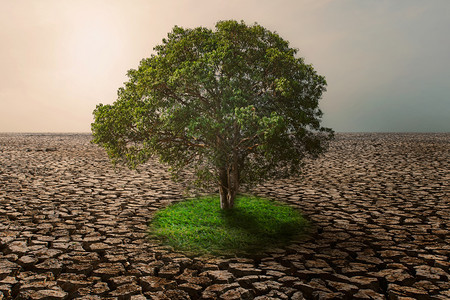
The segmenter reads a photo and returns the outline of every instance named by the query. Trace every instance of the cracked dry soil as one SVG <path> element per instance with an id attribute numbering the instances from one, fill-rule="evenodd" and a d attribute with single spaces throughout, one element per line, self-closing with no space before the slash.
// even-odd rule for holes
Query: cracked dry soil
<path id="1" fill-rule="evenodd" d="M 314 224 L 314 231 L 309 238 L 254 258 L 211 258 L 189 257 L 162 246 L 146 236 L 146 225 L 154 211 L 182 198 L 182 188 L 170 180 L 165 168 L 157 163 L 151 162 L 142 167 L 140 173 L 123 169 L 114 170 L 102 149 L 90 143 L 91 136 L 87 134 L 0 134 L 0 299 L 329 299 L 450 299 L 450 238 L 448 226 L 450 222 L 449 184 L 450 134 L 368 134 L 338 134 L 328 153 L 318 160 L 307 162 L 303 176 L 287 180 L 270 182 L 255 188 L 252 193 L 285 201 L 301 210 Z"/>

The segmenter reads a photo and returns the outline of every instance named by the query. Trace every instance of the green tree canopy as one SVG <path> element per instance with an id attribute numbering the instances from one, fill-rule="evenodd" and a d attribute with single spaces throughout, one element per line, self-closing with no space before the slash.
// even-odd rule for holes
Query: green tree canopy
<path id="1" fill-rule="evenodd" d="M 229 21 L 219 21 L 213 30 L 202 27 L 187 29 L 175 26 L 162 43 L 154 48 L 156 53 L 141 61 L 138 70 L 132 69 L 127 72 L 129 80 L 118 92 L 118 98 L 113 105 L 98 105 L 94 112 L 95 121 L 92 125 L 94 142 L 104 147 L 114 163 L 121 162 L 133 168 L 154 156 L 170 166 L 173 174 L 186 169 L 193 169 L 197 184 L 210 183 L 218 187 L 221 198 L 221 205 L 224 209 L 233 207 L 236 194 L 242 184 L 260 182 L 266 179 L 290 176 L 300 173 L 302 160 L 306 157 L 316 157 L 324 151 L 333 134 L 331 129 L 320 126 L 322 113 L 318 106 L 318 102 L 326 88 L 325 78 L 317 74 L 313 67 L 296 56 L 298 50 L 289 47 L 289 43 L 276 34 L 257 24 L 249 26 L 243 22 Z"/>

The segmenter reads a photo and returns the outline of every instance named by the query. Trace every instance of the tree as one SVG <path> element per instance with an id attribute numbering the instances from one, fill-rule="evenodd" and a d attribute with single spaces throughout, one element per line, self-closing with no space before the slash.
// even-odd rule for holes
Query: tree
<path id="1" fill-rule="evenodd" d="M 250 26 L 241 21 L 219 21 L 213 30 L 201 27 L 188 29 L 175 26 L 162 43 L 154 48 L 156 53 L 141 61 L 138 70 L 132 69 L 127 72 L 129 80 L 118 92 L 118 98 L 113 105 L 98 105 L 94 111 L 95 120 L 92 126 L 93 142 L 103 146 L 114 163 L 122 162 L 132 168 L 154 156 L 159 157 L 160 161 L 169 165 L 173 175 L 187 168 L 193 169 L 197 184 L 212 184 L 218 187 L 222 209 L 233 208 L 236 195 L 241 185 L 260 182 L 269 178 L 278 178 L 299 174 L 304 157 L 316 157 L 325 150 L 333 134 L 332 130 L 320 125 L 322 113 L 318 106 L 318 102 L 326 88 L 325 78 L 317 74 L 311 65 L 305 63 L 303 58 L 296 58 L 297 50 L 289 47 L 289 43 L 276 34 L 257 24 Z"/>

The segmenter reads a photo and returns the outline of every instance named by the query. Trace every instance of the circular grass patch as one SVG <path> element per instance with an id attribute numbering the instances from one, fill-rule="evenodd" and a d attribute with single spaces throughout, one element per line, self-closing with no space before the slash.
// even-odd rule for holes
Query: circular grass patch
<path id="1" fill-rule="evenodd" d="M 173 204 L 157 212 L 154 216 L 149 226 L 150 234 L 155 236 L 162 240 L 164 244 L 172 246 L 174 249 L 194 254 L 234 255 L 239 254 L 256 254 L 272 248 L 281 246 L 305 234 L 309 226 L 308 221 L 296 210 L 282 203 L 258 197 L 241 196 L 236 199 L 234 208 L 226 211 L 220 209 L 220 201 L 218 197 L 206 197 L 191 199 Z"/>

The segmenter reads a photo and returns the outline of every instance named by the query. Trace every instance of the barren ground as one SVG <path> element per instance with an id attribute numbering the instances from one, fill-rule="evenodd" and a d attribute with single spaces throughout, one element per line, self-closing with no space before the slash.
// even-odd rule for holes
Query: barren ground
<path id="1" fill-rule="evenodd" d="M 416 299 L 450 299 L 450 238 L 448 226 L 450 222 L 450 134 L 338 134 L 329 152 L 319 160 L 307 163 L 304 175 L 299 178 L 267 183 L 256 188 L 253 193 L 286 201 L 302 210 L 314 225 L 315 231 L 309 239 L 278 249 L 256 258 L 199 258 L 187 257 L 160 245 L 146 236 L 146 225 L 154 211 L 182 198 L 181 187 L 172 182 L 163 167 L 153 162 L 144 166 L 140 173 L 124 169 L 114 170 L 102 149 L 89 143 L 91 135 L 0 134 L 0 299 L 101 299 L 190 299 L 377 299 L 409 297 Z"/>

